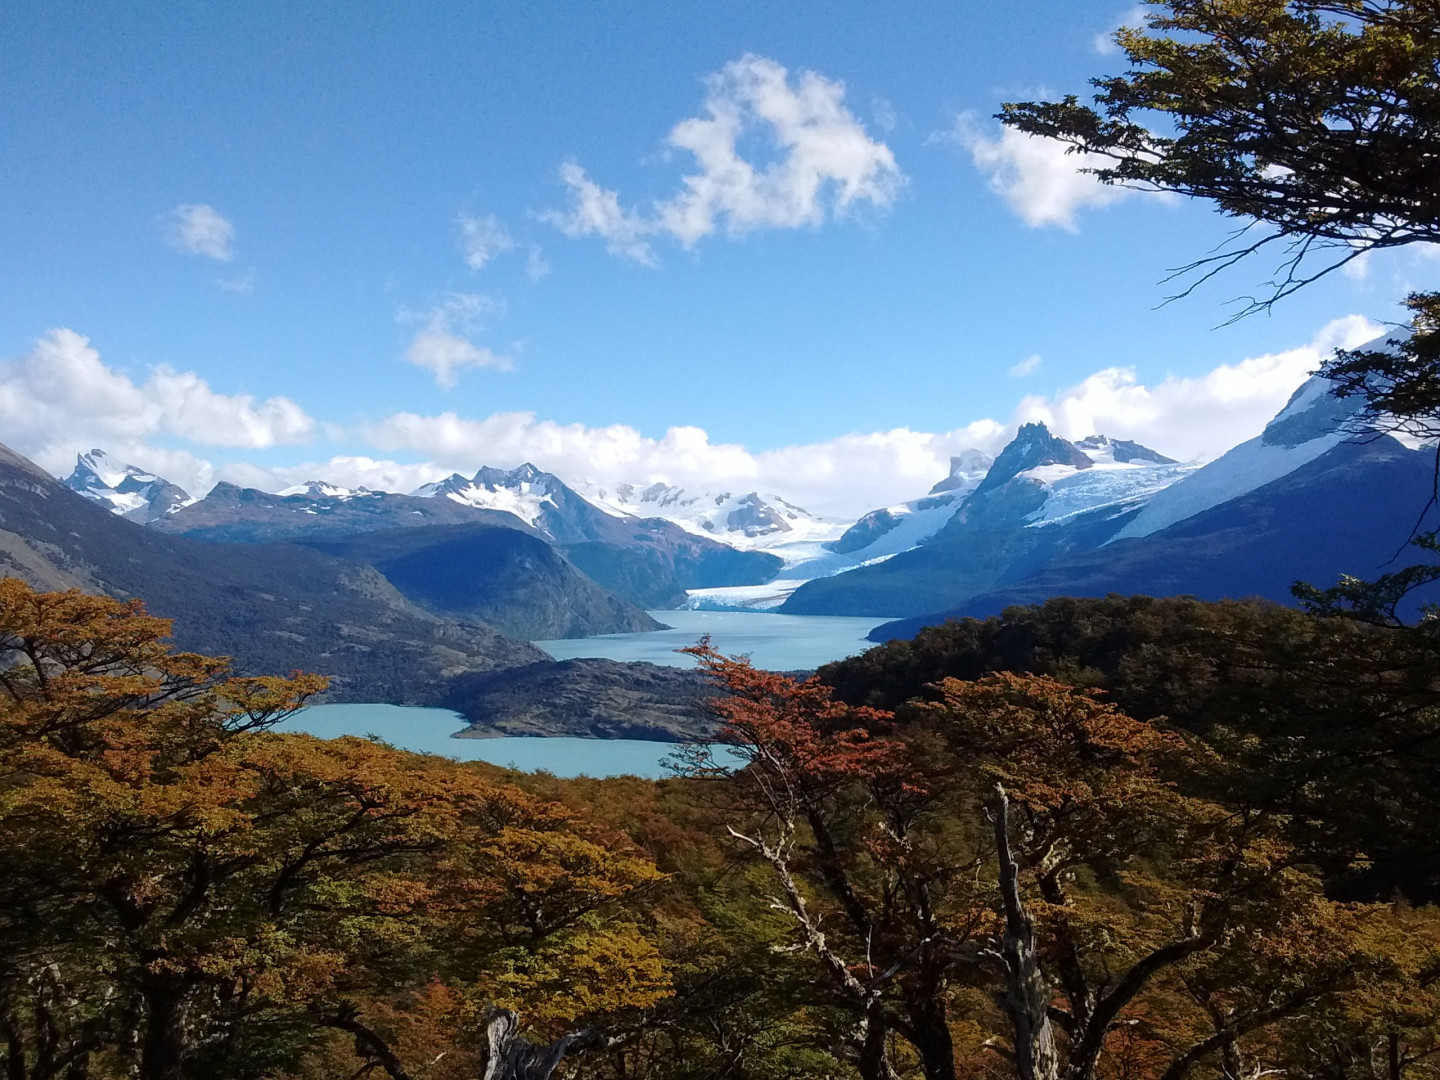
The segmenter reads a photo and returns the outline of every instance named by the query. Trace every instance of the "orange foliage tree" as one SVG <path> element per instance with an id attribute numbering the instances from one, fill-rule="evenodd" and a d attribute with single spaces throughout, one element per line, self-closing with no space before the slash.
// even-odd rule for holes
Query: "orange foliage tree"
<path id="1" fill-rule="evenodd" d="M 1177 781 L 1195 781 L 1214 763 L 1206 749 L 1156 724 L 1135 721 L 1089 692 L 1043 677 L 1000 674 L 969 682 L 948 679 L 897 714 L 845 706 L 815 679 L 799 682 L 723 657 L 704 643 L 691 651 L 725 693 L 712 706 L 724 723 L 723 736 L 744 763 L 732 775 L 729 834 L 770 870 L 773 907 L 789 915 L 798 947 L 816 960 L 831 1002 L 847 1004 L 854 1024 L 832 1047 L 868 1080 L 891 1080 L 915 1067 L 929 1080 L 992 1067 L 997 1053 L 1025 1080 L 1145 1077 L 1179 1080 L 1200 1064 L 1244 1065 L 1245 1075 L 1276 1061 L 1284 1023 L 1353 992 L 1386 961 L 1365 935 L 1374 911 L 1329 902 L 1312 873 L 1293 864 L 1273 816 L 1188 794 Z M 696 762 L 698 772 L 720 769 L 714 759 Z"/>
<path id="2" fill-rule="evenodd" d="M 169 651 L 168 624 L 131 605 L 78 593 L 37 594 L 12 578 L 0 584 L 0 1022 L 8 1075 L 16 1080 L 129 1074 L 148 1080 L 306 1072 L 337 1049 L 325 1033 L 339 1034 L 365 1064 L 403 1080 L 451 1046 L 474 1057 L 484 1024 L 482 1001 L 528 1009 L 544 1030 L 653 1004 L 668 992 L 668 974 L 636 916 L 609 918 L 659 876 L 650 862 L 569 812 L 486 780 L 476 771 L 358 739 L 322 740 L 267 730 L 325 686 L 321 677 L 235 678 L 223 660 Z"/>

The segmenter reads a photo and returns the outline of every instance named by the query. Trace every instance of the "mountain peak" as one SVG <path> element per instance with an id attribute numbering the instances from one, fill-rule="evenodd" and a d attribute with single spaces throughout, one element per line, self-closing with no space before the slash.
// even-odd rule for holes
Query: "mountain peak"
<path id="1" fill-rule="evenodd" d="M 1295 447 L 1313 440 L 1345 431 L 1364 404 L 1360 397 L 1342 399 L 1334 396 L 1332 382 L 1319 376 L 1312 376 L 1294 392 L 1283 409 L 1267 424 L 1261 436 L 1261 443 L 1268 446 Z"/>
<path id="2" fill-rule="evenodd" d="M 87 453 L 77 454 L 76 467 L 63 483 L 72 490 L 104 506 L 116 514 L 143 523 L 162 517 L 194 501 L 183 489 L 161 477 L 133 465 L 120 461 L 99 448 L 93 448 Z"/>
<path id="3" fill-rule="evenodd" d="M 312 499 L 346 499 L 359 495 L 370 495 L 375 493 L 364 487 L 350 489 L 321 480 L 311 480 L 301 484 L 281 490 L 278 495 L 282 497 L 302 496 Z"/>
<path id="4" fill-rule="evenodd" d="M 541 470 L 528 461 L 513 469 L 505 470 L 483 465 L 474 476 L 473 481 L 476 485 L 491 488 L 515 488 L 525 484 L 534 485 L 544 483 L 557 479 L 553 475 Z"/>
<path id="5" fill-rule="evenodd" d="M 1022 425 L 1014 438 L 1001 452 L 973 494 L 977 495 L 997 487 L 1025 471 L 1045 465 L 1063 465 L 1081 469 L 1091 468 L 1094 464 L 1092 458 L 1068 441 L 1052 434 L 1043 422 L 1033 422 Z"/>
<path id="6" fill-rule="evenodd" d="M 461 491 L 472 484 L 472 480 L 458 473 L 453 473 L 444 479 L 423 485 L 409 494 L 415 497 L 427 498 L 447 495 L 453 492 Z"/>
<path id="7" fill-rule="evenodd" d="M 559 479 L 527 462 L 514 469 L 505 470 L 483 465 L 471 479 L 456 473 L 446 479 L 419 487 L 411 494 L 424 498 L 441 497 L 479 509 L 500 511 L 512 514 L 531 526 L 546 531 L 540 520 L 559 508 L 557 499 L 564 502 L 576 497 Z"/>
<path id="8" fill-rule="evenodd" d="M 1177 464 L 1176 460 L 1165 456 L 1135 441 L 1115 439 L 1102 434 L 1097 434 L 1075 441 L 1075 446 L 1097 461 L 1107 459 L 1120 464 L 1142 463 L 1157 464 Z"/>

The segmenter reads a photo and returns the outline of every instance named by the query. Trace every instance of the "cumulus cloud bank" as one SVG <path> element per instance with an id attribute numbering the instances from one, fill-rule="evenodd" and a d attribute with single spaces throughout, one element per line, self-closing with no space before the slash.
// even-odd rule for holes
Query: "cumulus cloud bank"
<path id="1" fill-rule="evenodd" d="M 1105 166 L 1109 162 L 1098 155 L 1068 153 L 1068 145 L 1058 140 L 1031 135 L 1003 126 L 997 136 L 972 113 L 958 114 L 954 126 L 937 138 L 957 144 L 966 150 L 991 189 L 1030 227 L 1055 226 L 1074 232 L 1078 230 L 1077 215 L 1083 209 L 1102 207 L 1133 197 L 1168 198 L 1164 194 L 1102 183 L 1086 170 Z"/>
<path id="2" fill-rule="evenodd" d="M 865 203 L 880 209 L 889 206 L 906 180 L 887 145 L 870 137 L 863 124 L 844 106 L 844 84 L 808 70 L 791 79 L 786 68 L 772 60 L 749 53 L 708 77 L 702 115 L 681 121 L 668 133 L 667 146 L 691 154 L 699 170 L 683 177 L 678 193 L 643 210 L 623 207 L 617 191 L 599 186 L 574 160 L 561 165 L 560 177 L 570 193 L 570 207 L 540 216 L 570 237 L 599 236 L 613 254 L 651 265 L 656 259 L 649 239 L 664 234 L 687 248 L 720 230 L 735 237 L 758 229 L 815 226 Z M 774 148 L 774 158 L 765 163 L 742 155 L 741 142 L 754 133 Z"/>
<path id="3" fill-rule="evenodd" d="M 278 396 L 258 402 L 253 396 L 217 394 L 200 375 L 157 366 L 142 383 L 105 365 L 86 337 L 67 329 L 55 329 L 43 336 L 27 356 L 0 363 L 0 427 L 7 443 L 52 471 L 68 473 L 76 453 L 98 445 L 121 456 L 138 455 L 144 468 L 173 470 L 170 478 L 208 486 L 210 474 L 197 456 L 187 452 L 155 451 L 147 442 L 157 437 L 177 438 L 201 445 L 257 449 L 309 441 L 315 433 L 315 421 L 290 399 Z"/>
<path id="4" fill-rule="evenodd" d="M 1098 433 L 1139 441 L 1180 459 L 1210 459 L 1258 433 L 1300 383 L 1336 348 L 1350 348 L 1378 336 L 1383 328 L 1358 315 L 1330 321 L 1303 347 L 1222 364 L 1199 376 L 1169 376 L 1152 384 L 1141 382 L 1134 368 L 1108 368 L 1052 395 L 1024 397 L 1008 420 L 982 419 L 942 433 L 905 429 L 844 435 L 825 441 L 755 452 L 735 443 L 713 443 L 702 428 L 674 426 L 657 439 L 624 424 L 601 427 L 558 424 L 529 413 L 508 413 L 472 420 L 451 412 L 428 416 L 398 412 L 364 430 L 363 440 L 378 451 L 422 455 L 429 464 L 413 474 L 417 484 L 456 471 L 470 473 L 481 463 L 512 466 L 528 460 L 563 477 L 603 484 L 665 482 L 694 488 L 775 491 L 812 511 L 846 518 L 901 499 L 919 496 L 948 473 L 949 457 L 971 447 L 997 454 L 1022 422 L 1042 421 L 1058 434 L 1072 439 Z"/>
<path id="5" fill-rule="evenodd" d="M 431 371 L 439 387 L 450 389 L 457 385 L 459 371 L 466 368 L 493 368 L 509 371 L 513 366 L 512 360 L 472 341 L 471 336 L 478 332 L 481 318 L 498 310 L 498 304 L 490 298 L 479 294 L 448 293 L 429 309 L 418 312 L 403 309 L 398 316 L 400 321 L 420 326 L 404 354 L 407 362 Z"/>
<path id="6" fill-rule="evenodd" d="M 199 255 L 222 261 L 230 261 L 233 257 L 234 225 L 208 204 L 182 204 L 173 208 L 168 215 L 165 233 L 166 243 L 175 250 L 186 254 Z"/>
<path id="7" fill-rule="evenodd" d="M 27 357 L 0 364 L 0 422 L 9 444 L 60 475 L 70 471 L 76 452 L 96 445 L 201 494 L 217 479 L 274 491 L 311 479 L 403 493 L 453 472 L 471 473 L 482 464 L 511 468 L 527 460 L 572 482 L 677 484 L 694 490 L 773 491 L 816 513 L 849 519 L 882 505 L 921 495 L 948 473 L 949 457 L 973 447 L 995 455 L 1024 422 L 1042 421 L 1067 439 L 1098 433 L 1139 441 L 1178 459 L 1208 459 L 1257 434 L 1300 383 L 1336 348 L 1351 348 L 1383 333 L 1383 327 L 1355 314 L 1332 321 L 1301 347 L 1220 365 L 1199 376 L 1170 376 L 1147 385 L 1132 368 L 1108 368 L 1052 395 L 1025 397 L 1006 421 L 984 418 L 941 433 L 899 428 L 759 451 L 734 443 L 714 442 L 700 427 L 674 426 L 655 438 L 627 425 L 561 424 L 524 411 L 471 419 L 452 411 L 429 415 L 401 411 L 355 429 L 325 428 L 331 440 L 364 446 L 366 451 L 279 466 L 238 463 L 212 465 L 193 450 L 156 448 L 154 439 L 187 440 L 194 445 L 257 448 L 312 440 L 319 426 L 296 405 L 282 396 L 258 402 L 250 396 L 217 394 L 198 375 L 157 367 L 142 384 L 104 365 L 86 339 L 69 330 L 51 331 Z"/>
<path id="8" fill-rule="evenodd" d="M 1284 405 L 1293 391 L 1337 348 L 1351 349 L 1380 335 L 1385 328 L 1361 316 L 1351 315 L 1327 323 L 1310 343 L 1294 349 L 1223 364 L 1198 377 L 1169 377 L 1149 387 L 1139 381 L 1134 368 L 1108 368 L 1051 397 L 1027 397 L 1018 405 L 1014 423 L 1041 421 L 1063 437 L 1074 439 L 1097 433 L 1135 440 L 1179 459 L 1209 459 L 1257 434 Z"/>
<path id="9" fill-rule="evenodd" d="M 754 452 L 739 444 L 713 443 L 703 428 L 674 426 L 657 439 L 626 425 L 591 427 L 579 424 L 562 425 L 527 412 L 503 413 L 474 421 L 448 412 L 434 416 L 398 412 L 365 430 L 365 440 L 380 451 L 422 453 L 434 464 L 431 479 L 457 471 L 470 473 L 481 463 L 512 466 L 527 460 L 566 479 L 603 484 L 664 482 L 698 490 L 773 490 L 817 513 L 854 516 L 897 497 L 897 492 L 922 493 L 948 473 L 948 456 L 975 445 L 997 448 L 1004 442 L 1002 425 L 988 419 L 945 433 L 923 433 L 904 428 L 883 432 L 845 435 L 822 442 Z"/>

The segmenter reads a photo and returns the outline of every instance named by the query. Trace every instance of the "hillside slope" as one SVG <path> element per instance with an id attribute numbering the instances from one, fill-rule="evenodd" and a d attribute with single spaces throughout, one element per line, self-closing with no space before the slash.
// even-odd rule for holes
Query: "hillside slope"
<path id="1" fill-rule="evenodd" d="M 354 562 L 373 566 L 408 599 L 435 614 L 462 620 L 478 620 L 525 640 L 567 638 L 662 629 L 662 625 L 633 604 L 599 587 L 544 541 L 515 529 L 478 525 L 453 525 L 368 533 L 337 540 L 301 540 L 305 546 Z"/>
<path id="2" fill-rule="evenodd" d="M 152 613 L 174 619 L 174 643 L 182 649 L 235 657 L 237 670 L 246 674 L 287 673 L 298 668 L 330 675 L 334 700 L 430 704 L 442 699 L 444 681 L 455 674 L 535 662 L 545 657 L 538 649 L 480 624 L 464 624 L 431 615 L 405 600 L 377 571 L 297 546 L 210 543 L 171 536 L 123 519 L 74 492 L 19 455 L 0 446 L 0 568 L 43 589 L 78 587 L 119 597 L 143 598 Z"/>

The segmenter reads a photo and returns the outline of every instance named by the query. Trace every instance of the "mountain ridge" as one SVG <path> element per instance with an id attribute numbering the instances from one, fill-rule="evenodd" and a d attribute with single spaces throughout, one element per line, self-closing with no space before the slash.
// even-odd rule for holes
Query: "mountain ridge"
<path id="1" fill-rule="evenodd" d="M 293 545 L 222 544 L 173 536 L 123 518 L 75 492 L 9 448 L 0 448 L 0 567 L 42 589 L 77 588 L 123 598 L 140 597 L 153 614 L 174 620 L 173 640 L 180 649 L 234 657 L 239 671 L 246 674 L 285 674 L 300 668 L 332 677 L 331 699 L 432 704 L 441 698 L 445 681 L 457 673 L 530 663 L 546 658 L 534 645 L 506 637 L 487 625 L 442 619 L 409 603 L 379 572 Z"/>

